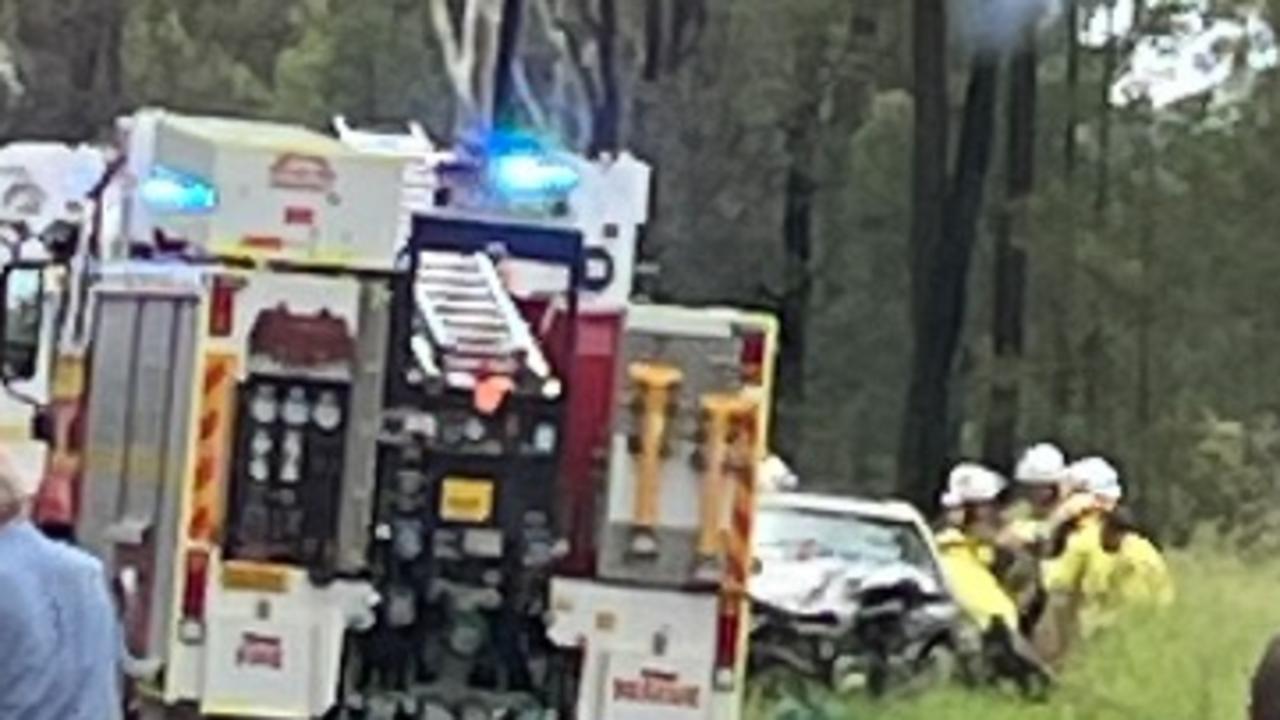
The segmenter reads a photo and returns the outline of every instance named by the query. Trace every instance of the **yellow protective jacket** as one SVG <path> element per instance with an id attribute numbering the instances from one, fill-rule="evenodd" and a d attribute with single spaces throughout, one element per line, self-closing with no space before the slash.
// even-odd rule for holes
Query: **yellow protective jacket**
<path id="1" fill-rule="evenodd" d="M 1172 604 L 1175 597 L 1174 585 L 1166 563 L 1159 550 L 1146 538 L 1136 533 L 1129 533 L 1124 538 L 1115 556 L 1112 581 L 1114 597 L 1125 610 L 1163 608 Z"/>
<path id="2" fill-rule="evenodd" d="M 994 553 L 990 546 L 968 536 L 957 529 L 949 528 L 939 533 L 937 537 L 942 568 L 959 608 L 982 630 L 988 629 L 995 618 L 1001 618 L 1010 629 L 1018 628 L 1018 610 L 1013 599 L 997 580 L 991 569 L 991 559 Z"/>
<path id="3" fill-rule="evenodd" d="M 1117 605 L 1113 577 L 1117 556 L 1104 551 L 1102 544 L 1102 519 L 1099 513 L 1091 511 L 1079 517 L 1076 527 L 1068 537 L 1061 555 L 1042 562 L 1042 581 L 1046 591 L 1074 596 L 1079 601 L 1080 624 L 1086 635 L 1108 623 Z"/>

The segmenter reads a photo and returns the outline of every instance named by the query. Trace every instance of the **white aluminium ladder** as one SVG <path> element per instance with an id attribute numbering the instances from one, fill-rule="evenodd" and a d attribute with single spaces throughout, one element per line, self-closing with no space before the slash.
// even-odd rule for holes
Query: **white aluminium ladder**
<path id="1" fill-rule="evenodd" d="M 492 259 L 486 253 L 462 253 L 443 251 L 424 251 L 419 254 L 419 266 L 415 284 L 415 303 L 428 333 L 414 338 L 416 356 L 429 374 L 442 373 L 451 384 L 470 384 L 485 375 L 501 374 L 513 377 L 524 367 L 543 380 L 549 377 L 549 367 L 529 329 L 504 286 Z"/>

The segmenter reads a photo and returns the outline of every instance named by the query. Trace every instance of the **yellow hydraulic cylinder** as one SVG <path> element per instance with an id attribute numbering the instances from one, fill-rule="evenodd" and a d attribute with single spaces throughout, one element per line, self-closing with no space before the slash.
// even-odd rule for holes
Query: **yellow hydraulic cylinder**
<path id="1" fill-rule="evenodd" d="M 734 478 L 733 501 L 726 552 L 726 574 L 724 580 L 725 590 L 731 594 L 745 592 L 752 555 L 751 542 L 755 513 L 758 464 L 761 452 L 760 419 L 760 404 L 755 398 L 743 396 L 742 401 L 731 417 L 730 440 L 726 463 L 726 474 Z"/>
<path id="2" fill-rule="evenodd" d="M 726 488 L 726 467 L 729 454 L 734 418 L 751 405 L 741 394 L 714 393 L 701 396 L 701 407 L 703 418 L 702 458 L 702 473 L 698 554 L 705 559 L 716 555 L 720 549 L 720 534 Z"/>
<path id="3" fill-rule="evenodd" d="M 635 362 L 628 366 L 629 377 L 638 394 L 639 421 L 637 427 L 639 435 L 638 472 L 635 484 L 634 517 L 635 525 L 651 530 L 657 523 L 659 514 L 660 480 L 664 444 L 668 430 L 669 411 L 674 401 L 678 387 L 684 376 L 678 368 L 660 363 Z"/>

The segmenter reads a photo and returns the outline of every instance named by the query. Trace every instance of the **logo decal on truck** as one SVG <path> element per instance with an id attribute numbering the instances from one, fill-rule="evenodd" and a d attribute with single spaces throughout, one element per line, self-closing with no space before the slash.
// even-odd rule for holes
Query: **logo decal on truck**
<path id="1" fill-rule="evenodd" d="M 236 665 L 266 667 L 277 670 L 283 669 L 283 644 L 280 638 L 248 632 L 242 633 L 241 644 L 236 654 Z"/>
<path id="2" fill-rule="evenodd" d="M 700 689 L 697 685 L 682 684 L 678 674 L 646 670 L 641 670 L 639 679 L 624 679 L 614 678 L 613 683 L 613 701 L 627 702 L 676 708 L 697 709 L 700 705 Z"/>
<path id="3" fill-rule="evenodd" d="M 278 157 L 270 169 L 270 182 L 272 187 L 328 194 L 332 192 L 337 177 L 329 162 L 325 158 L 292 153 L 288 153 Z"/>

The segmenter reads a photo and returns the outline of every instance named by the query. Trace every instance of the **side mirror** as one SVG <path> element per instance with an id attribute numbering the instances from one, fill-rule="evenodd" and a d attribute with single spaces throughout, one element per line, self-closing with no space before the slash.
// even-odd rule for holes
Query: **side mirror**
<path id="1" fill-rule="evenodd" d="M 0 311 L 0 376 L 6 381 L 31 379 L 36 373 L 40 350 L 43 325 L 45 263 L 16 261 L 6 265 L 0 275 L 0 297 L 4 301 Z"/>

